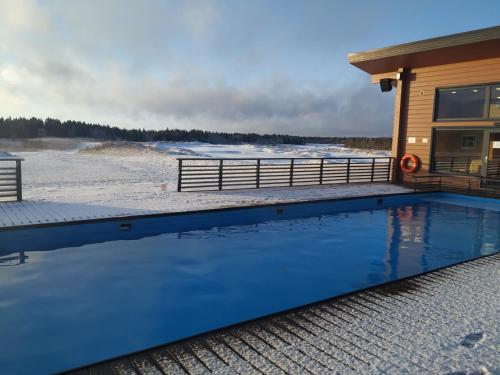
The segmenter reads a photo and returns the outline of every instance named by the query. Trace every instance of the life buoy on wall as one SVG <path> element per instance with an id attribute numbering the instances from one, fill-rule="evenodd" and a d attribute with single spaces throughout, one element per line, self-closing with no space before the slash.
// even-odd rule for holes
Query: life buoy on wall
<path id="1" fill-rule="evenodd" d="M 420 161 L 418 157 L 414 155 L 410 154 L 405 154 L 401 159 L 400 164 L 401 170 L 405 173 L 414 173 L 419 169 L 420 165 Z"/>

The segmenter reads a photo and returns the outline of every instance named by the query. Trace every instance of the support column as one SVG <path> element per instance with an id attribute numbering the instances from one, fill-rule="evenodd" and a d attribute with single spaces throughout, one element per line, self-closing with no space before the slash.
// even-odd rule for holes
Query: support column
<path id="1" fill-rule="evenodd" d="M 399 73 L 399 80 L 397 80 L 394 111 L 392 145 L 392 156 L 395 158 L 393 167 L 392 182 L 398 182 L 402 181 L 402 173 L 399 167 L 399 162 L 405 151 L 407 132 L 407 126 L 408 92 L 410 76 L 410 69 L 404 68 L 399 68 L 397 72 Z"/>

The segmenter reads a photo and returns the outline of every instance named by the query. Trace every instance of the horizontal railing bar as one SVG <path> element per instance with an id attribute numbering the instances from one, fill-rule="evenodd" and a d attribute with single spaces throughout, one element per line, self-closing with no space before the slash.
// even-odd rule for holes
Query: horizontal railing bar
<path id="1" fill-rule="evenodd" d="M 182 187 L 185 188 L 200 188 L 213 187 L 217 187 L 220 185 L 216 184 L 182 184 Z"/>
<path id="2" fill-rule="evenodd" d="M 193 167 L 188 166 L 184 167 L 183 165 L 183 170 L 189 171 L 193 171 L 214 170 L 218 170 L 220 167 L 220 165 L 216 166 L 204 166 L 206 167 L 200 166 L 191 166 Z M 232 166 L 225 164 L 227 165 L 223 165 L 224 170 L 225 169 L 235 169 L 248 170 L 255 169 L 256 165 L 252 165 L 247 167 L 243 166 Z"/>
<path id="3" fill-rule="evenodd" d="M 255 181 L 254 183 L 236 182 L 234 183 L 227 183 L 223 184 L 223 188 L 229 186 L 251 186 L 255 187 Z"/>
<path id="4" fill-rule="evenodd" d="M 211 177 L 207 176 L 195 177 L 187 177 L 183 176 L 182 179 L 182 181 L 197 180 L 213 180 L 218 181 L 219 177 L 218 175 L 215 175 Z"/>
<path id="5" fill-rule="evenodd" d="M 194 168 L 190 168 L 183 166 L 183 174 L 184 172 L 184 171 L 195 172 L 213 171 L 218 171 L 219 169 L 219 167 L 214 168 L 212 167 L 198 168 L 200 167 Z"/>
<path id="6" fill-rule="evenodd" d="M 267 181 L 286 181 L 288 184 L 290 180 L 288 176 L 286 177 L 271 177 L 263 178 L 261 177 L 260 181 L 261 183 Z"/>
<path id="7" fill-rule="evenodd" d="M 239 180 L 226 180 L 222 182 L 223 187 L 224 186 L 230 183 L 243 182 L 249 184 L 255 185 L 256 183 L 256 179 L 241 179 Z"/>
<path id="8" fill-rule="evenodd" d="M 211 173 L 213 174 L 199 174 L 201 175 L 193 174 L 182 174 L 182 178 L 183 180 L 189 178 L 189 177 L 193 177 L 195 178 L 199 176 L 206 177 L 211 177 L 218 178 L 219 176 L 219 174 Z"/>
<path id="9" fill-rule="evenodd" d="M 285 176 L 289 177 L 289 173 L 287 171 L 286 173 L 280 172 L 264 172 L 259 175 L 266 177 L 264 176 Z"/>
<path id="10" fill-rule="evenodd" d="M 320 159 L 327 160 L 349 160 L 347 159 L 356 160 L 362 160 L 383 159 L 387 160 L 393 158 L 389 156 L 384 157 L 380 156 L 378 157 L 326 157 L 322 158 L 314 157 L 285 157 L 263 158 L 246 158 L 242 157 L 228 158 L 177 158 L 177 160 L 187 161 L 191 160 L 192 161 L 209 161 L 209 160 L 213 161 L 224 160 L 224 161 L 229 160 L 292 160 L 290 159 L 299 160 L 322 160 Z"/>

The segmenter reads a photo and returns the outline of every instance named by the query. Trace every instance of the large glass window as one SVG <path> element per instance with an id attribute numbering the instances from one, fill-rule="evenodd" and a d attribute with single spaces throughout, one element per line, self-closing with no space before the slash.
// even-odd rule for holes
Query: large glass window
<path id="1" fill-rule="evenodd" d="M 491 87 L 490 97 L 489 110 L 489 117 L 492 118 L 500 118 L 500 85 L 496 86 Z"/>
<path id="2" fill-rule="evenodd" d="M 481 171 L 483 144 L 483 130 L 467 129 L 435 129 L 433 144 L 433 171 L 441 173 L 464 174 L 479 175 Z"/>
<path id="3" fill-rule="evenodd" d="M 500 84 L 486 85 L 471 87 L 445 88 L 436 90 L 435 116 L 434 120 L 439 121 L 468 120 L 493 120 L 500 119 Z"/>
<path id="4" fill-rule="evenodd" d="M 436 119 L 440 120 L 445 119 L 476 119 L 484 117 L 486 87 L 469 87 L 467 88 L 445 89 L 439 89 L 437 93 L 437 104 Z"/>

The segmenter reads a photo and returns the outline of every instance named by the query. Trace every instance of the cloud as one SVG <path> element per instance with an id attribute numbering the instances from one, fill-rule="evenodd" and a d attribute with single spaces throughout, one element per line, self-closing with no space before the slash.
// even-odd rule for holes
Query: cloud
<path id="1" fill-rule="evenodd" d="M 161 1 L 49 2 L 0 0 L 4 11 L 0 14 L 0 77 L 0 116 L 33 116 L 90 121 L 128 127 L 163 128 L 167 127 L 196 128 L 225 131 L 280 133 L 311 135 L 387 135 L 391 132 L 392 100 L 369 85 L 367 77 L 351 68 L 347 74 L 335 73 L 338 68 L 327 59 L 318 63 L 319 58 L 340 55 L 335 51 L 327 53 L 328 41 L 341 36 L 329 36 L 325 27 L 317 26 L 303 36 L 301 22 L 299 17 L 295 29 L 286 29 L 278 18 L 276 26 L 269 10 L 242 7 L 238 20 L 234 16 L 234 10 L 223 6 L 222 2 L 200 1 Z M 344 53 L 341 53 L 342 67 L 348 68 Z"/>
<path id="2" fill-rule="evenodd" d="M 82 119 L 89 121 L 100 121 L 101 115 L 113 119 L 112 123 L 118 125 L 158 128 L 170 127 L 197 128 L 227 131 L 276 132 L 295 134 L 326 135 L 366 135 L 389 134 L 392 114 L 391 102 L 380 93 L 373 93 L 377 88 L 367 87 L 360 82 L 354 82 L 352 86 L 333 88 L 325 84 L 311 84 L 306 87 L 300 87 L 289 81 L 280 79 L 252 86 L 234 86 L 223 82 L 200 84 L 181 77 L 165 81 L 158 81 L 145 75 L 132 79 L 126 70 L 122 70 L 119 66 L 110 67 L 104 77 L 98 78 L 78 68 L 57 63 L 47 64 L 24 70 L 9 69 L 0 71 L 0 78 L 8 86 L 6 102 L 20 100 L 26 107 L 35 109 L 24 114 L 32 115 Z M 32 102 L 33 97 L 40 93 L 36 103 Z"/>

